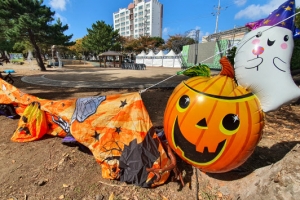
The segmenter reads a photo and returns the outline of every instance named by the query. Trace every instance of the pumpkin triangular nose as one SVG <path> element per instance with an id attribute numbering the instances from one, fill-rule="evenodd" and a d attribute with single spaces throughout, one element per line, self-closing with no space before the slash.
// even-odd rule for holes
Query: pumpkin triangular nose
<path id="1" fill-rule="evenodd" d="M 204 118 L 202 119 L 198 122 L 196 126 L 199 128 L 204 129 L 208 129 L 206 119 Z"/>

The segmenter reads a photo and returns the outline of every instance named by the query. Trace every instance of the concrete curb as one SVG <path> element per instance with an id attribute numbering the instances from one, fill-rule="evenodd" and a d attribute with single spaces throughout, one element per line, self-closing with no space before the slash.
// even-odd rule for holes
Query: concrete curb
<path id="1" fill-rule="evenodd" d="M 85 81 L 68 81 L 54 80 L 46 78 L 44 74 L 40 76 L 26 76 L 21 78 L 22 81 L 28 83 L 37 85 L 41 85 L 55 87 L 79 88 L 94 88 L 115 89 L 119 88 L 128 89 L 144 89 L 153 86 L 153 88 L 174 88 L 179 84 L 178 82 L 166 83 L 162 83 L 158 85 L 152 86 L 155 84 L 147 82 L 142 83 L 132 82 L 129 81 L 124 83 L 124 82 L 107 82 Z"/>

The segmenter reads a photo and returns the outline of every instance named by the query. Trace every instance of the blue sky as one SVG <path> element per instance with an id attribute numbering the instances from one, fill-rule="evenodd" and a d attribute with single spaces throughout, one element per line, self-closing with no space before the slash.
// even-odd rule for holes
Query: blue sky
<path id="1" fill-rule="evenodd" d="M 134 0 L 44 0 L 44 3 L 56 12 L 55 18 L 60 18 L 64 24 L 68 24 L 70 29 L 65 32 L 66 35 L 73 34 L 72 41 L 83 37 L 87 34 L 87 28 L 90 28 L 94 22 L 103 20 L 107 24 L 113 25 L 113 12 L 119 11 L 119 8 L 125 8 Z M 163 28 L 163 39 L 168 39 L 169 35 L 182 34 L 194 29 L 200 29 L 200 36 L 211 34 L 215 32 L 216 22 L 216 17 L 211 13 L 216 13 L 216 8 L 218 5 L 218 0 L 158 0 L 164 5 Z M 221 8 L 218 23 L 218 30 L 223 31 L 231 29 L 235 27 L 243 26 L 248 22 L 255 21 L 267 16 L 286 0 L 220 0 Z M 300 6 L 300 0 L 295 0 L 297 8 Z"/>

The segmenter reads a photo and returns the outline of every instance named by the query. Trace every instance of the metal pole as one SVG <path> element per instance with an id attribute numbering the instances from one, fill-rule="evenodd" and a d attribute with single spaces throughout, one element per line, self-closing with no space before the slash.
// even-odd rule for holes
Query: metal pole
<path id="1" fill-rule="evenodd" d="M 200 30 L 196 30 L 196 34 L 195 41 L 196 39 L 195 48 L 195 59 L 194 64 L 196 65 L 197 64 L 198 54 L 198 48 L 199 38 L 199 34 Z"/>
<path id="2" fill-rule="evenodd" d="M 218 29 L 218 20 L 221 8 L 220 5 L 220 0 L 218 1 L 218 5 L 216 9 L 217 9 L 216 16 L 216 22 L 215 33 L 217 33 Z"/>

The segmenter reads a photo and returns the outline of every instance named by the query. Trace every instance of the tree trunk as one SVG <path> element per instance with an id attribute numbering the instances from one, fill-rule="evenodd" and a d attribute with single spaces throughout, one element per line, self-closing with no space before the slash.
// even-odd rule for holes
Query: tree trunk
<path id="1" fill-rule="evenodd" d="M 33 33 L 31 29 L 28 30 L 31 43 L 35 49 L 36 51 L 36 58 L 39 68 L 40 66 L 41 71 L 46 71 L 46 68 L 45 67 L 42 59 L 40 50 L 36 43 L 34 34 Z"/>

